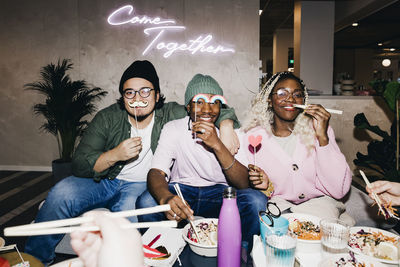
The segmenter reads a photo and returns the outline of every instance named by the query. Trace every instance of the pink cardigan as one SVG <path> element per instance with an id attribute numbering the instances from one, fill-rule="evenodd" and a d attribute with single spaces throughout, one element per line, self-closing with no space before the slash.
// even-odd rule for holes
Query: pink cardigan
<path id="1" fill-rule="evenodd" d="M 249 163 L 254 164 L 254 156 L 248 149 L 249 144 L 248 135 L 262 136 L 262 147 L 256 154 L 256 164 L 264 170 L 269 177 L 273 184 L 275 189 L 273 196 L 278 196 L 291 202 L 297 204 L 319 196 L 327 195 L 337 199 L 342 198 L 350 189 L 352 178 L 352 174 L 344 156 L 341 152 L 335 140 L 335 136 L 332 128 L 328 127 L 329 144 L 321 148 L 317 140 L 315 148 L 307 155 L 307 148 L 303 145 L 297 136 L 296 148 L 291 158 L 272 137 L 261 127 L 256 127 L 247 132 L 242 143 L 247 152 Z"/>

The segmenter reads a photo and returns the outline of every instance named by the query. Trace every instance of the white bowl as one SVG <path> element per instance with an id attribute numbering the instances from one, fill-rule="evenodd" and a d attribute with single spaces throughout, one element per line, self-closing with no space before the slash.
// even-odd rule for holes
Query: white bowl
<path id="1" fill-rule="evenodd" d="M 321 240 L 311 240 L 297 239 L 296 254 L 297 252 L 302 253 L 315 253 L 320 251 L 321 247 Z M 282 216 L 288 219 L 289 223 L 295 219 L 299 220 L 300 221 L 311 221 L 314 225 L 319 226 L 319 225 L 321 218 L 312 215 L 300 213 L 286 213 L 288 214 L 283 214 Z"/>
<path id="2" fill-rule="evenodd" d="M 184 239 L 189 245 L 192 251 L 197 254 L 202 256 L 211 257 L 216 257 L 217 255 L 217 244 L 213 245 L 201 244 L 195 242 L 187 238 L 187 234 L 189 230 L 190 226 L 189 222 L 184 228 L 183 227 L 182 234 Z M 217 225 L 218 223 L 218 219 L 214 218 L 203 218 L 194 221 L 194 225 L 196 226 L 200 223 L 204 222 L 208 223 L 215 222 L 213 223 Z"/>

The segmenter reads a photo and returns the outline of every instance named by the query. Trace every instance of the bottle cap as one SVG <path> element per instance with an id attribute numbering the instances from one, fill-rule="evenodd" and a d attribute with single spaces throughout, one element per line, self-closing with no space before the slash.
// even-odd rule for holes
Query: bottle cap
<path id="1" fill-rule="evenodd" d="M 232 187 L 228 187 L 224 189 L 223 198 L 228 198 L 228 199 L 232 198 L 236 198 L 236 189 Z"/>

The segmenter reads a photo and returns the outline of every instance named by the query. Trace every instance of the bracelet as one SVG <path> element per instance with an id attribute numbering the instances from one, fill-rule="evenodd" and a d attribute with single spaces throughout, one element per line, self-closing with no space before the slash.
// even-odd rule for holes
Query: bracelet
<path id="1" fill-rule="evenodd" d="M 223 171 L 226 171 L 230 169 L 230 167 L 231 169 L 234 164 L 236 160 L 235 158 L 234 158 L 231 164 L 226 168 L 224 168 L 221 166 Z"/>

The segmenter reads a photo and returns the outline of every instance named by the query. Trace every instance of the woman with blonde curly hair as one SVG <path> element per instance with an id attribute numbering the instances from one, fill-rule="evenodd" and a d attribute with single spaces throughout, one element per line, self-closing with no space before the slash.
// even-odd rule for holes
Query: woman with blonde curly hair
<path id="1" fill-rule="evenodd" d="M 333 130 L 329 125 L 330 113 L 325 110 L 323 106 L 308 103 L 308 95 L 306 87 L 302 80 L 290 72 L 280 72 L 272 76 L 260 92 L 254 98 L 248 119 L 243 128 L 246 133 L 243 142 L 247 151 L 249 161 L 256 164 L 249 164 L 249 176 L 250 182 L 253 187 L 264 191 L 283 210 L 290 208 L 292 212 L 299 212 L 313 214 L 319 217 L 338 217 L 354 225 L 354 220 L 345 213 L 344 204 L 336 200 L 342 198 L 350 189 L 352 175 L 348 165 L 336 142 Z M 294 107 L 295 103 L 308 106 L 304 110 Z"/>

